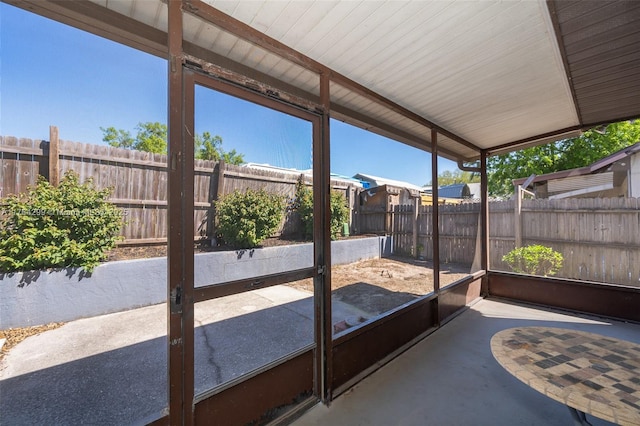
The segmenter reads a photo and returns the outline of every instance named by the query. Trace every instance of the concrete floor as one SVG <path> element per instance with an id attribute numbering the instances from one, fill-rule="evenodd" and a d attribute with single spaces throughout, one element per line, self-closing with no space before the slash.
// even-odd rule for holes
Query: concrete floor
<path id="1" fill-rule="evenodd" d="M 507 328 L 530 325 L 560 327 L 593 332 L 640 343 L 640 325 L 529 307 L 496 300 L 481 300 L 466 311 L 337 398 L 329 407 L 318 404 L 291 424 L 298 426 L 326 425 L 337 426 L 352 426 L 495 425 L 573 425 L 568 408 L 530 388 L 511 375 L 496 362 L 490 351 L 490 339 L 497 332 Z M 594 426 L 612 424 L 588 415 L 588 419 Z"/>
<path id="2" fill-rule="evenodd" d="M 0 426 L 9 425 L 143 425 L 159 417 L 167 405 L 167 370 L 166 305 L 162 304 L 67 322 L 61 327 L 28 338 L 13 348 L 0 361 Z M 313 344 L 313 321 L 314 309 L 312 295 L 286 286 L 275 286 L 197 303 L 195 307 L 195 388 L 197 394 L 229 381 L 299 349 Z M 352 316 L 367 315 L 354 307 L 335 300 L 333 312 L 334 323 Z"/>

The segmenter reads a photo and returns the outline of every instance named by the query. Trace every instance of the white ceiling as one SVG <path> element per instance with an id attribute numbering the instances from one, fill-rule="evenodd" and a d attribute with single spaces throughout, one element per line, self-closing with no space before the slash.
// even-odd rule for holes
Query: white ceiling
<path id="1" fill-rule="evenodd" d="M 292 1 L 207 1 L 214 7 L 239 20 L 466 139 L 482 149 L 540 134 L 551 128 L 558 129 L 578 125 L 578 120 L 545 1 L 500 2 L 408 1 Z M 295 82 L 314 84 L 313 80 L 298 81 L 294 72 L 280 70 L 277 64 L 260 64 L 264 57 L 255 54 L 253 59 L 260 70 Z M 238 43 L 227 43 L 222 53 L 237 58 L 248 58 L 251 48 Z M 194 42 L 203 43 L 207 32 L 200 32 Z"/>
<path id="2" fill-rule="evenodd" d="M 582 124 L 565 66 L 564 48 L 550 15 L 550 8 L 545 0 L 507 1 L 412 1 L 390 0 L 381 1 L 239 0 L 204 0 L 207 4 L 351 80 L 482 149 L 490 150 L 501 145 L 567 129 L 574 129 Z M 315 73 L 187 13 L 184 18 L 184 39 L 230 60 L 315 96 L 319 95 L 319 76 Z M 344 108 L 339 118 L 367 127 L 361 120 L 349 118 L 349 111 L 368 117 L 381 125 L 372 130 L 392 136 L 382 128 L 396 128 L 405 136 L 403 141 L 418 137 L 427 145 L 430 139 L 429 127 L 400 114 L 387 104 L 355 92 L 334 82 L 331 86 L 331 104 Z M 167 32 L 167 3 L 161 0 L 90 0 L 94 3 L 162 31 Z M 449 153 L 463 158 L 477 157 L 477 150 L 443 136 L 439 140 Z M 567 10 L 566 16 L 579 19 L 569 22 L 571 30 L 580 29 L 580 4 L 557 2 L 553 7 Z M 584 34 L 577 32 L 579 43 L 585 43 Z"/>

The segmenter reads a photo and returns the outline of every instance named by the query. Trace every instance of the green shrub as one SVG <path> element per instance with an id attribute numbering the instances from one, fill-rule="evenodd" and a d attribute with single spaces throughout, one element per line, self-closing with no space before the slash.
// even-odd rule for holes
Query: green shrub
<path id="1" fill-rule="evenodd" d="M 331 217 L 330 221 L 331 235 L 331 240 L 336 240 L 338 236 L 342 234 L 342 227 L 344 223 L 348 222 L 348 217 L 349 211 L 346 205 L 345 199 L 342 193 L 338 191 L 332 190 L 331 193 L 330 203 Z"/>
<path id="2" fill-rule="evenodd" d="M 313 232 L 313 192 L 299 180 L 296 186 L 296 194 L 292 209 L 299 213 L 302 224 L 303 238 L 312 238 Z M 349 212 L 345 202 L 344 196 L 338 191 L 332 190 L 330 202 L 331 216 L 330 226 L 331 239 L 334 240 L 341 236 L 343 223 L 348 222 L 348 216 Z"/>
<path id="3" fill-rule="evenodd" d="M 36 186 L 29 187 L 26 193 L 7 197 L 0 209 L 0 271 L 7 272 L 63 267 L 81 267 L 90 272 L 104 257 L 106 252 L 114 247 L 124 220 L 121 211 L 106 200 L 110 194 L 110 189 L 96 190 L 91 179 L 81 185 L 77 173 L 70 171 L 65 174 L 58 187 L 54 187 L 40 175 Z"/>
<path id="4" fill-rule="evenodd" d="M 563 258 L 562 254 L 553 250 L 552 248 L 541 245 L 532 245 L 524 247 L 516 248 L 504 256 L 502 260 L 508 264 L 514 272 L 534 275 L 551 276 L 556 274 L 561 268 L 563 264 Z"/>
<path id="5" fill-rule="evenodd" d="M 248 189 L 244 192 L 236 191 L 221 198 L 215 204 L 218 229 L 225 243 L 237 248 L 251 248 L 256 247 L 264 240 L 272 235 L 278 228 L 284 217 L 284 197 L 268 193 L 264 190 L 257 191 Z"/>

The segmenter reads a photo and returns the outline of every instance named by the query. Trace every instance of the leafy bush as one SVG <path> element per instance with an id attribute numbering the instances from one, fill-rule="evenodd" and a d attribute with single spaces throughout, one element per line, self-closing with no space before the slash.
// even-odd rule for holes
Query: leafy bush
<path id="1" fill-rule="evenodd" d="M 331 216 L 330 222 L 331 234 L 331 239 L 334 240 L 342 233 L 342 227 L 344 223 L 348 222 L 349 211 L 346 205 L 344 196 L 338 191 L 331 190 L 330 204 Z"/>
<path id="2" fill-rule="evenodd" d="M 298 181 L 296 188 L 296 196 L 293 209 L 298 211 L 302 222 L 303 236 L 306 238 L 311 238 L 313 234 L 313 197 L 311 189 L 306 186 L 303 182 Z M 332 190 L 330 202 L 331 216 L 330 226 L 331 239 L 334 240 L 342 233 L 342 227 L 343 223 L 348 222 L 348 216 L 349 212 L 345 202 L 344 196 L 338 191 Z"/>
<path id="3" fill-rule="evenodd" d="M 502 260 L 508 264 L 514 272 L 535 275 L 550 276 L 554 275 L 559 271 L 563 264 L 563 258 L 562 254 L 553 250 L 552 248 L 541 245 L 532 245 L 524 247 L 516 248 L 504 256 Z"/>
<path id="4" fill-rule="evenodd" d="M 271 236 L 278 228 L 284 218 L 284 197 L 268 193 L 264 190 L 257 191 L 248 189 L 244 192 L 236 191 L 221 198 L 215 204 L 218 229 L 226 243 L 237 248 L 251 248 L 256 247 L 265 239 Z"/>
<path id="5" fill-rule="evenodd" d="M 0 210 L 0 271 L 7 272 L 31 270 L 58 267 L 81 267 L 90 272 L 104 257 L 106 252 L 114 247 L 123 222 L 121 211 L 106 200 L 110 194 L 110 189 L 96 190 L 91 179 L 81 185 L 77 173 L 70 171 L 65 174 L 58 187 L 54 187 L 40 175 L 36 186 L 30 186 L 25 194 L 6 197 Z"/>

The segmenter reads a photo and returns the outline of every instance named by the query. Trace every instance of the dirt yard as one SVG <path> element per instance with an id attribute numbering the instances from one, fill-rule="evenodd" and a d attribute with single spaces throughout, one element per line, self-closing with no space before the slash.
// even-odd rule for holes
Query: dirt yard
<path id="1" fill-rule="evenodd" d="M 433 291 L 433 271 L 431 262 L 402 257 L 393 257 L 367 260 L 345 265 L 338 265 L 332 268 L 332 292 L 335 299 L 354 306 L 371 315 L 377 315 L 399 306 L 421 296 Z M 108 253 L 108 261 L 166 256 L 166 246 L 119 247 Z M 468 275 L 469 267 L 451 264 L 441 265 L 440 287 L 443 287 Z M 304 291 L 313 292 L 312 278 L 287 284 L 292 287 Z M 267 246 L 296 243 L 295 242 L 275 239 L 270 239 L 265 242 Z M 222 250 L 222 247 L 196 247 L 196 252 Z"/>
<path id="2" fill-rule="evenodd" d="M 377 315 L 401 305 L 421 296 L 433 291 L 433 271 L 431 262 L 413 260 L 408 258 L 393 257 L 366 260 L 346 265 L 337 265 L 332 268 L 331 283 L 334 297 L 343 302 L 347 303 L 373 315 Z M 468 275 L 468 267 L 457 265 L 442 265 L 439 285 L 443 287 Z M 297 289 L 312 292 L 313 286 L 311 278 L 287 284 Z"/>
<path id="3" fill-rule="evenodd" d="M 399 306 L 421 296 L 433 291 L 433 275 L 432 262 L 420 261 L 404 257 L 394 257 L 366 260 L 346 265 L 333 266 L 331 280 L 334 298 L 338 300 L 356 307 L 372 315 L 377 315 Z M 108 256 L 108 261 L 166 256 L 166 246 L 119 247 L 111 251 Z M 444 287 L 468 275 L 469 267 L 455 264 L 441 265 L 440 287 Z M 304 291 L 313 292 L 312 278 L 287 284 L 292 287 Z M 294 241 L 270 239 L 265 242 L 267 246 L 296 243 Z M 196 247 L 196 252 L 223 250 L 223 247 Z"/>

